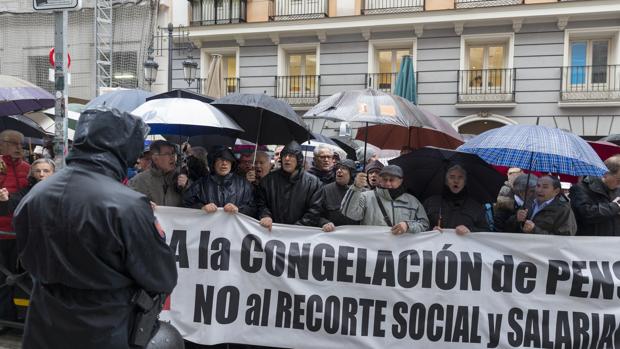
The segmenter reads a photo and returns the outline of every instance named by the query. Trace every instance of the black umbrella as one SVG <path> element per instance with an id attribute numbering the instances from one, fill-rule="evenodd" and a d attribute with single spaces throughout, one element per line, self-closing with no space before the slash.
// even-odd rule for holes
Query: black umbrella
<path id="1" fill-rule="evenodd" d="M 347 158 L 356 161 L 357 159 L 356 151 L 359 147 L 359 145 L 353 141 L 350 137 L 334 137 L 332 138 L 331 138 L 338 146 L 346 152 L 347 156 Z"/>
<path id="2" fill-rule="evenodd" d="M 400 166 L 404 173 L 404 183 L 412 194 L 422 201 L 431 196 L 441 194 L 444 187 L 446 170 L 454 165 L 461 165 L 467 172 L 467 179 L 466 188 L 471 197 L 481 203 L 490 203 L 495 202 L 500 189 L 504 183 L 505 177 L 476 155 L 446 149 L 430 147 L 424 147 L 389 161 L 389 163 Z"/>
<path id="3" fill-rule="evenodd" d="M 286 144 L 293 140 L 302 143 L 309 139 L 309 132 L 302 119 L 287 103 L 264 94 L 248 94 L 234 93 L 221 98 L 211 104 L 221 110 L 235 120 L 245 131 L 239 138 L 258 144 Z"/>
<path id="4" fill-rule="evenodd" d="M 0 131 L 7 130 L 9 129 L 21 132 L 25 137 L 38 138 L 42 138 L 47 135 L 49 135 L 41 126 L 31 119 L 25 116 L 21 115 L 12 115 L 8 116 L 4 116 L 0 117 Z"/>
<path id="5" fill-rule="evenodd" d="M 601 138 L 600 141 L 604 141 L 616 144 L 616 145 L 620 145 L 620 134 L 611 134 L 611 135 Z"/>
<path id="6" fill-rule="evenodd" d="M 189 90 L 181 89 L 174 89 L 169 91 L 154 95 L 151 96 L 146 99 L 147 101 L 155 99 L 170 98 L 182 98 L 193 99 L 201 101 L 205 103 L 210 103 L 214 101 L 214 98 L 195 92 Z"/>

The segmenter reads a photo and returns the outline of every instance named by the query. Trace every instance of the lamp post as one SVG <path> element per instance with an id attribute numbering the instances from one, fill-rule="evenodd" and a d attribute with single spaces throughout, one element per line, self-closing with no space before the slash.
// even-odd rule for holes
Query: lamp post
<path id="1" fill-rule="evenodd" d="M 173 30 L 174 28 L 172 23 L 169 23 L 168 26 L 168 79 L 167 90 L 170 91 L 172 90 L 172 71 L 173 39 Z"/>
<path id="2" fill-rule="evenodd" d="M 186 60 L 184 60 L 182 64 L 183 66 L 184 79 L 188 84 L 188 88 L 196 78 L 196 76 L 198 65 L 196 62 L 195 63 L 190 55 Z"/>
<path id="3" fill-rule="evenodd" d="M 157 62 L 154 61 L 153 54 L 154 51 L 151 45 L 148 50 L 148 56 L 147 60 L 144 64 L 144 77 L 145 81 L 149 84 L 149 90 L 151 90 L 152 83 L 156 81 L 157 74 L 159 66 Z"/>

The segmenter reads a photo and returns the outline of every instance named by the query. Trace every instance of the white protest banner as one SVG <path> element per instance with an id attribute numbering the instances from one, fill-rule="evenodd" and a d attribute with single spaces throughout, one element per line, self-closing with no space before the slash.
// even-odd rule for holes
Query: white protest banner
<path id="1" fill-rule="evenodd" d="M 443 348 L 620 348 L 620 257 L 617 238 L 544 236 L 524 234 L 478 233 L 460 237 L 450 230 L 393 236 L 386 227 L 355 226 L 339 227 L 331 234 L 316 228 L 275 224 L 271 233 L 253 219 L 220 211 L 209 215 L 199 210 L 157 207 L 156 214 L 176 255 L 179 274 L 178 284 L 170 298 L 170 309 L 162 312 L 162 319 L 171 321 L 186 339 L 196 343 L 211 344 L 227 342 L 298 348 L 390 348 L 394 347 Z"/>

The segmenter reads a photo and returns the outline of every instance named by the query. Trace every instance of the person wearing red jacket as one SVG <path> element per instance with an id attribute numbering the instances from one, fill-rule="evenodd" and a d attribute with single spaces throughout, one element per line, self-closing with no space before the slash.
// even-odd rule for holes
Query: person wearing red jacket
<path id="1" fill-rule="evenodd" d="M 28 186 L 28 174 L 31 166 L 23 159 L 22 145 L 24 137 L 20 132 L 13 130 L 5 130 L 0 133 L 0 153 L 2 161 L 0 164 L 0 187 L 8 189 L 9 194 L 15 193 Z M 15 273 L 17 268 L 17 249 L 14 231 L 12 223 L 12 214 L 9 214 L 0 216 L 0 264 L 7 268 L 10 272 Z M 13 303 L 13 287 L 8 286 L 0 287 L 0 319 L 11 321 L 16 320 L 16 309 Z M 4 284 L 7 275 L 0 274 L 0 284 Z"/>

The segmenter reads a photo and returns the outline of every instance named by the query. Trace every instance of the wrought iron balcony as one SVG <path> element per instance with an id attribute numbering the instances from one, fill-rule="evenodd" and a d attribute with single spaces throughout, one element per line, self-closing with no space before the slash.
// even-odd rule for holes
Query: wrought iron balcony
<path id="1" fill-rule="evenodd" d="M 415 12 L 424 10 L 424 0 L 361 0 L 362 2 L 361 10 L 363 15 L 374 14 L 399 13 Z"/>
<path id="2" fill-rule="evenodd" d="M 235 78 L 224 78 L 224 82 L 226 87 L 226 93 L 229 94 L 235 93 L 239 92 L 239 88 L 240 78 L 233 77 Z"/>
<path id="3" fill-rule="evenodd" d="M 222 78 L 225 86 L 225 93 L 230 94 L 239 92 L 239 86 L 240 78 Z M 207 79 L 205 78 L 197 78 L 196 87 L 196 92 L 203 94 L 207 93 L 206 92 L 206 86 L 205 86 Z"/>
<path id="4" fill-rule="evenodd" d="M 274 21 L 287 20 L 314 19 L 328 17 L 329 5 L 328 0 L 270 0 L 269 5 L 269 20 Z"/>
<path id="5" fill-rule="evenodd" d="M 392 93 L 394 90 L 398 73 L 394 72 L 392 73 L 372 73 L 366 74 L 366 87 L 378 90 L 385 92 Z"/>
<path id="6" fill-rule="evenodd" d="M 247 0 L 191 0 L 192 15 L 190 24 L 196 26 L 202 26 L 246 22 L 247 6 Z"/>
<path id="7" fill-rule="evenodd" d="M 602 65 L 598 66 L 568 66 L 562 68 L 560 100 L 576 102 L 580 101 L 584 102 L 591 101 L 620 101 L 620 65 Z"/>
<path id="8" fill-rule="evenodd" d="M 498 6 L 513 5 L 522 4 L 524 0 L 455 0 L 455 8 L 466 8 L 489 7 Z"/>
<path id="9" fill-rule="evenodd" d="M 302 75 L 300 76 L 276 76 L 276 98 L 282 99 L 294 106 L 311 106 L 318 103 L 320 94 L 320 75 Z"/>
<path id="10" fill-rule="evenodd" d="M 457 99 L 457 103 L 511 103 L 515 102 L 515 69 L 511 68 L 507 69 L 490 69 L 468 70 L 462 70 L 458 71 L 457 84 L 458 88 Z"/>

